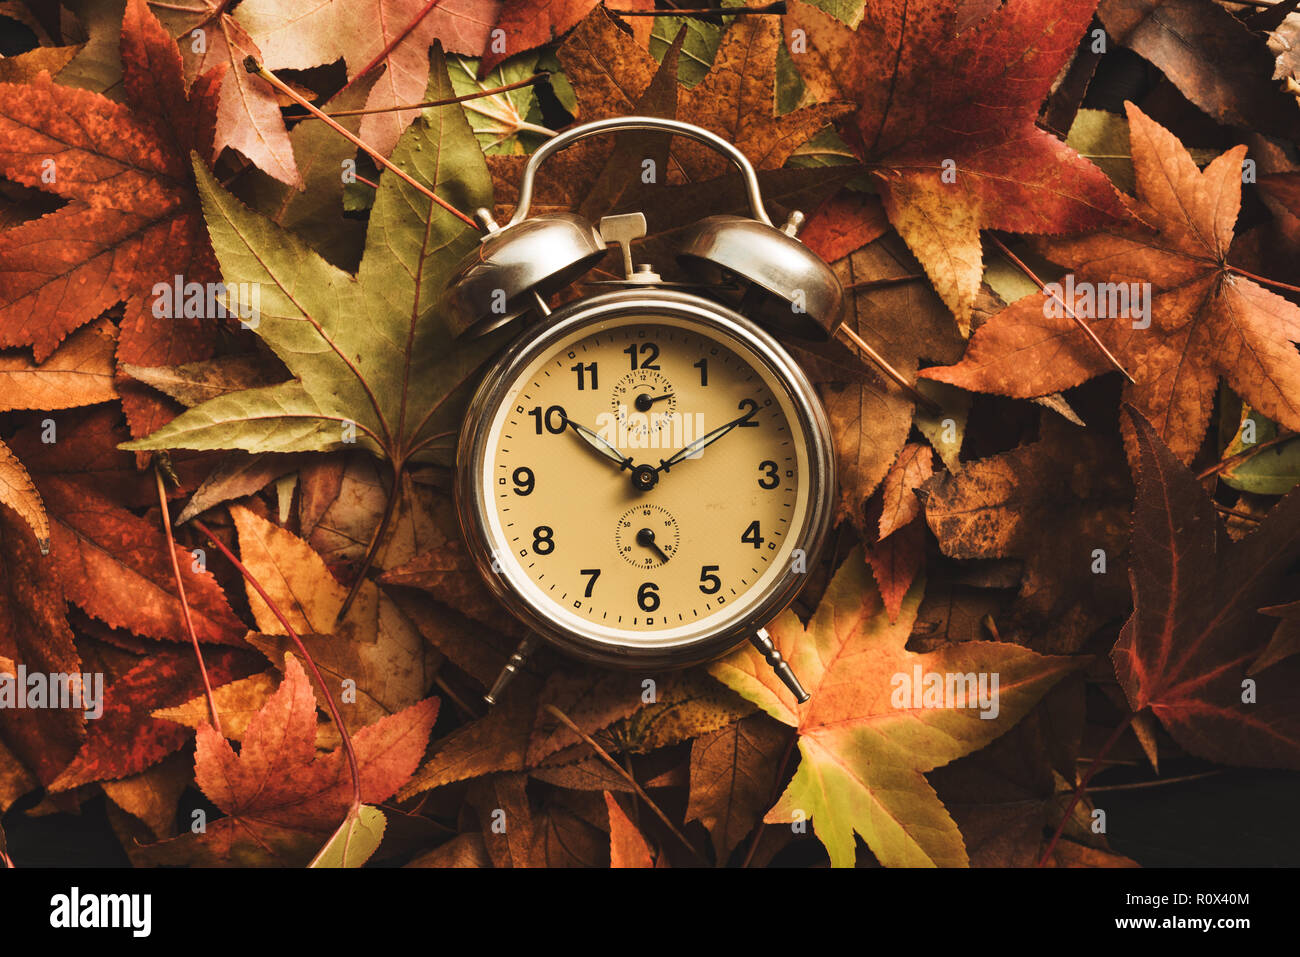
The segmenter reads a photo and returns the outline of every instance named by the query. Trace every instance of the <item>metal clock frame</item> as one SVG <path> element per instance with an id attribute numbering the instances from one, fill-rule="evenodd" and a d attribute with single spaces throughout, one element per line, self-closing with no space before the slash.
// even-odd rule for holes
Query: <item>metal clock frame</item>
<path id="1" fill-rule="evenodd" d="M 497 410 L 521 372 L 572 332 L 611 319 L 634 315 L 653 323 L 655 316 L 674 316 L 702 322 L 736 339 L 765 365 L 784 387 L 809 446 L 808 490 L 803 522 L 792 549 L 803 549 L 808 569 L 817 560 L 828 535 L 835 496 L 835 467 L 828 420 L 814 389 L 802 370 L 780 344 L 748 318 L 704 296 L 646 285 L 579 300 L 555 312 L 517 338 L 486 374 L 470 405 L 459 439 L 457 455 L 457 510 L 471 556 L 490 589 L 505 606 L 543 639 L 578 659 L 616 668 L 682 668 L 716 659 L 762 631 L 799 594 L 808 574 L 788 567 L 745 614 L 720 631 L 680 639 L 667 647 L 643 648 L 586 635 L 555 620 L 545 605 L 510 584 L 506 570 L 495 571 L 487 508 L 482 491 L 487 442 Z"/>

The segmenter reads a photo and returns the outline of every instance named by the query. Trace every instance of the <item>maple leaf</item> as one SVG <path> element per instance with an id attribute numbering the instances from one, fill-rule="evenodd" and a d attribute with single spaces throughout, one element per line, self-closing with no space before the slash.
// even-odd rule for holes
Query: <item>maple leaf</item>
<path id="1" fill-rule="evenodd" d="M 709 129 L 737 147 L 757 169 L 780 169 L 795 150 L 835 119 L 851 113 L 852 105 L 842 102 L 822 102 L 775 116 L 775 94 L 777 61 L 782 42 L 780 27 L 774 18 L 762 16 L 736 16 L 724 34 L 710 70 L 701 82 L 679 95 L 679 118 Z M 679 155 L 687 178 L 700 181 L 728 170 L 729 160 L 701 144 L 690 142 L 682 144 Z"/>
<path id="2" fill-rule="evenodd" d="M 216 865 L 265 860 L 268 847 L 273 857 L 303 858 L 344 820 L 351 802 L 352 784 L 342 749 L 318 756 L 316 752 L 316 701 L 310 682 L 296 658 L 286 658 L 283 683 L 247 726 L 239 754 L 208 724 L 198 729 L 194 779 L 210 800 L 229 816 L 208 824 L 205 834 L 185 835 L 152 848 L 163 860 L 179 853 Z M 356 732 L 352 737 L 360 770 L 363 803 L 374 805 L 388 799 L 409 777 L 423 753 L 438 710 L 438 699 L 428 699 Z"/>
<path id="3" fill-rule="evenodd" d="M 15 435 L 10 444 L 26 463 L 48 511 L 51 525 L 50 553 L 45 575 L 56 577 L 66 598 L 111 627 L 121 627 L 149 637 L 169 641 L 188 641 L 165 536 L 158 522 L 142 519 L 123 505 L 123 487 L 152 485 L 132 470 L 125 476 L 111 476 L 110 464 L 122 468 L 124 455 L 113 448 L 125 437 L 110 412 L 76 419 L 49 433 L 60 440 L 50 443 L 44 426 L 34 424 Z M 233 613 L 220 586 L 189 550 L 177 544 L 175 551 L 190 605 L 195 632 L 200 641 L 241 646 L 246 628 Z M 157 493 L 153 489 L 149 501 L 157 505 Z"/>
<path id="4" fill-rule="evenodd" d="M 274 90 L 243 67 L 244 60 L 250 56 L 260 61 L 263 55 L 236 15 L 227 14 L 224 7 L 215 8 L 205 3 L 191 8 L 176 3 L 153 3 L 162 22 L 179 41 L 187 78 L 192 80 L 215 68 L 222 71 L 215 126 L 214 154 L 229 146 L 275 179 L 300 189 L 304 185 L 295 161 L 293 150 Z"/>
<path id="5" fill-rule="evenodd" d="M 1084 433 L 1045 417 L 1042 439 L 998 455 L 967 463 L 958 474 L 941 473 L 924 486 L 925 516 L 944 554 L 961 560 L 1016 557 L 1024 560 L 1021 589 L 1010 633 L 1043 651 L 1076 652 L 1093 631 L 1108 620 L 1118 620 L 1127 609 L 1124 575 L 1127 540 L 1126 518 L 1131 494 L 1118 441 L 1105 436 Z"/>
<path id="6" fill-rule="evenodd" d="M 76 332 L 43 363 L 35 364 L 21 355 L 0 355 L 0 411 L 23 409 L 55 410 L 108 401 L 118 396 L 113 377 L 113 355 L 117 330 L 105 321 Z M 0 504 L 13 509 L 33 530 L 43 550 L 48 549 L 50 535 L 49 522 L 36 487 L 21 462 L 4 442 L 0 440 Z"/>
<path id="7" fill-rule="evenodd" d="M 764 819 L 772 823 L 811 818 L 815 833 L 828 850 L 833 867 L 853 866 L 855 854 L 853 834 L 858 832 L 884 866 L 966 866 L 967 856 L 960 832 L 922 774 L 984 746 L 1013 726 L 1049 688 L 1079 664 L 1076 659 L 1038 655 L 1020 646 L 994 642 L 966 642 L 921 655 L 905 650 L 923 587 L 914 584 L 895 623 L 891 623 L 878 593 L 869 580 L 861 551 L 853 551 L 839 568 L 806 630 L 788 609 L 768 628 L 774 642 L 809 691 L 811 700 L 799 705 L 758 652 L 745 648 L 709 668 L 715 677 L 779 721 L 798 730 L 801 763 L 778 803 Z M 912 694 L 899 694 L 913 676 L 938 675 L 941 683 L 963 675 L 967 689 L 923 708 L 919 681 Z M 975 699 L 973 676 L 999 674 L 997 717 L 983 719 Z"/>
<path id="8" fill-rule="evenodd" d="M 345 449 L 355 444 L 387 458 L 399 470 L 411 456 L 428 459 L 430 445 L 450 447 L 472 376 L 501 340 L 497 336 L 451 346 L 451 331 L 438 306 L 448 275 L 477 239 L 472 230 L 394 175 L 383 175 L 367 231 L 367 247 L 356 276 L 329 264 L 301 239 L 247 208 L 222 188 L 205 166 L 195 165 L 210 231 L 227 286 L 248 282 L 260 289 L 260 318 L 254 330 L 296 378 L 287 382 L 223 395 L 190 409 L 162 429 L 125 447 L 134 450 L 177 448 L 277 452 Z M 481 152 L 458 104 L 429 110 L 412 127 L 394 153 L 394 162 L 456 207 L 470 209 L 489 204 L 489 184 Z M 441 54 L 437 54 L 428 92 L 430 99 L 452 96 Z"/>
<path id="9" fill-rule="evenodd" d="M 872 172 L 890 220 L 924 268 L 965 333 L 983 272 L 979 230 L 985 228 L 1034 233 L 1051 233 L 1100 225 L 1124 215 L 1116 194 L 1103 173 L 1049 133 L 1034 127 L 1039 104 L 1076 46 L 1097 0 L 1011 0 L 971 27 L 958 31 L 959 1 L 941 0 L 915 9 L 910 4 L 870 4 L 855 29 L 808 4 L 794 1 L 786 18 L 787 29 L 803 30 L 807 42 L 791 43 L 792 58 L 811 93 L 821 102 L 839 99 L 859 104 L 855 113 L 836 124 L 846 141 Z"/>
<path id="10" fill-rule="evenodd" d="M 1176 136 L 1127 103 L 1137 187 L 1136 213 L 1154 232 L 1135 227 L 1106 230 L 1085 237 L 1042 241 L 1043 254 L 1072 268 L 1077 290 L 1141 289 L 1149 282 L 1149 313 L 1088 319 L 1088 325 L 1137 379 L 1125 387 L 1125 397 L 1148 418 L 1181 461 L 1188 463 L 1202 442 L 1220 375 L 1249 403 L 1289 429 L 1300 430 L 1300 360 L 1293 343 L 1300 341 L 1300 307 L 1258 285 L 1226 261 L 1240 204 L 1243 146 L 1226 152 L 1200 171 Z M 924 370 L 921 375 L 968 389 L 1025 398 L 1059 391 L 1112 369 L 1071 319 L 1045 308 L 1043 298 L 1028 295 L 1001 312 L 977 331 L 962 361 L 955 366 Z M 1132 282 L 1137 286 L 1101 286 Z"/>
<path id="11" fill-rule="evenodd" d="M 1300 768 L 1300 701 L 1296 700 L 1300 665 L 1294 657 L 1271 664 L 1247 681 L 1247 671 L 1268 645 L 1275 622 L 1256 610 L 1279 598 L 1282 574 L 1300 552 L 1300 493 L 1293 491 L 1276 504 L 1259 528 L 1238 542 L 1230 543 L 1211 499 L 1143 417 L 1128 407 L 1138 453 L 1136 457 L 1132 581 L 1134 608 L 1112 652 L 1116 674 L 1134 712 L 1149 709 L 1179 745 L 1191 753 L 1228 765 Z"/>
<path id="12" fill-rule="evenodd" d="M 505 41 L 505 49 L 500 51 L 488 46 L 484 48 L 479 72 L 481 77 L 492 70 L 507 57 L 541 46 L 562 35 L 577 25 L 596 8 L 604 8 L 600 0 L 504 0 L 496 22 L 496 29 L 501 30 Z M 653 17 L 631 18 L 631 28 L 639 46 L 643 48 L 648 45 Z M 627 0 L 622 8 L 632 10 L 653 10 L 653 0 Z"/>
<path id="13" fill-rule="evenodd" d="M 50 786 L 51 791 L 69 790 L 90 782 L 119 779 L 144 770 L 190 742 L 189 729 L 151 715 L 154 710 L 180 704 L 204 689 L 192 650 L 161 649 L 143 660 L 104 690 L 102 715 L 88 725 L 87 738 L 75 758 Z M 210 682 L 216 688 L 254 672 L 257 656 L 241 649 L 208 648 L 203 657 Z"/>
<path id="14" fill-rule="evenodd" d="M 321 557 L 303 540 L 240 506 L 230 507 L 238 534 L 242 560 L 307 646 L 336 701 L 349 690 L 349 713 L 367 724 L 412 705 L 423 696 L 432 679 L 434 662 L 420 633 L 390 598 L 371 582 L 365 582 L 343 620 L 335 621 L 348 591 L 334 580 Z M 297 647 L 286 638 L 283 624 L 251 586 L 247 598 L 261 633 L 249 633 L 245 639 L 276 665 Z"/>
<path id="15" fill-rule="evenodd" d="M 211 354 L 216 328 L 210 320 L 180 317 L 158 320 L 151 312 L 148 296 L 156 283 L 172 284 L 174 275 L 200 283 L 216 277 L 188 167 L 190 151 L 211 155 L 217 74 L 202 77 L 186 97 L 179 52 L 142 0 L 130 0 L 123 23 L 121 46 L 128 106 L 115 103 L 102 96 L 53 84 L 46 75 L 29 84 L 0 86 L 0 172 L 15 181 L 49 191 L 69 201 L 60 210 L 0 233 L 0 346 L 31 345 L 39 363 L 71 332 L 120 300 L 127 301 L 117 350 L 119 360 L 149 365 L 195 360 Z M 171 415 L 151 398 L 124 389 L 124 406 L 136 432 L 144 435 Z"/>
<path id="16" fill-rule="evenodd" d="M 418 110 L 392 111 L 393 107 L 455 95 L 448 93 L 423 96 L 430 79 L 428 50 L 436 38 L 447 51 L 477 56 L 485 47 L 500 6 L 499 0 L 443 0 L 434 4 L 423 0 L 243 0 L 233 15 L 260 49 L 268 69 L 308 69 L 345 59 L 349 82 L 357 80 L 363 71 L 383 67 L 368 94 L 364 108 L 375 111 L 362 118 L 359 135 L 370 147 L 387 156 L 394 148 L 404 130 L 420 115 Z"/>

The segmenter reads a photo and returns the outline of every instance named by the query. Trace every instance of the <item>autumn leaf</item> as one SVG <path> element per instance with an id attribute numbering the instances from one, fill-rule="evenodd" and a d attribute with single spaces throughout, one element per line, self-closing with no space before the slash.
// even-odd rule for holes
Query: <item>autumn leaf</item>
<path id="1" fill-rule="evenodd" d="M 1293 344 L 1300 340 L 1300 307 L 1249 279 L 1227 261 L 1241 199 L 1243 146 L 1225 153 L 1200 171 L 1174 135 L 1129 103 L 1128 110 L 1138 193 L 1134 212 L 1155 231 L 1138 228 L 1109 229 L 1079 238 L 1043 241 L 1042 250 L 1051 260 L 1071 266 L 1076 290 L 1149 290 L 1148 312 L 1092 318 L 1087 324 L 1137 379 L 1125 389 L 1125 397 L 1148 418 L 1181 461 L 1188 463 L 1202 442 L 1220 375 L 1249 403 L 1288 428 L 1300 430 L 1300 358 Z M 976 333 L 964 358 L 956 366 L 924 370 L 924 376 L 969 389 L 1019 397 L 1039 396 L 1065 389 L 1112 369 L 1071 319 L 1046 308 L 1044 299 L 1031 295 L 1006 308 Z"/>
<path id="2" fill-rule="evenodd" d="M 446 93 L 424 97 L 430 79 L 428 50 L 436 39 L 450 52 L 477 56 L 483 51 L 498 13 L 499 0 L 443 0 L 439 3 L 411 0 L 243 0 L 233 16 L 261 50 L 264 65 L 270 69 L 306 70 L 344 59 L 350 83 L 359 79 L 362 72 L 372 67 L 377 77 L 368 95 L 364 108 L 373 111 L 362 119 L 359 136 L 375 150 L 389 156 L 403 132 L 420 115 L 418 110 L 393 111 L 393 107 L 455 95 Z"/>
<path id="3" fill-rule="evenodd" d="M 608 809 L 610 830 L 610 867 L 615 868 L 651 868 L 655 866 L 654 855 L 641 833 L 620 807 L 612 794 L 605 790 L 604 797 Z"/>
<path id="4" fill-rule="evenodd" d="M 1023 561 L 1020 594 L 1013 618 L 1002 623 L 1008 633 L 1042 651 L 1073 654 L 1102 623 L 1122 617 L 1126 606 L 1124 588 L 1128 506 L 1131 494 L 1118 442 L 1045 419 L 1042 439 L 1001 454 L 967 463 L 959 474 L 941 473 L 924 486 L 925 516 L 944 554 L 959 559 L 1019 558 Z"/>
<path id="5" fill-rule="evenodd" d="M 437 304 L 450 271 L 475 242 L 473 231 L 392 174 L 384 174 L 370 219 L 366 252 L 355 277 L 331 265 L 299 239 L 235 200 L 200 162 L 195 164 L 205 211 L 226 284 L 251 283 L 260 289 L 260 318 L 254 330 L 296 378 L 280 384 L 223 395 L 192 408 L 159 431 L 125 447 L 134 450 L 177 448 L 279 452 L 342 449 L 354 443 L 401 465 L 411 456 L 426 458 L 434 445 L 449 449 L 472 376 L 499 341 L 491 338 L 450 347 L 451 334 Z M 458 106 L 431 109 L 413 126 L 395 152 L 394 161 L 459 209 L 488 204 L 488 184 L 481 151 Z M 427 92 L 432 99 L 452 95 L 440 55 Z"/>
<path id="6" fill-rule="evenodd" d="M 9 509 L 0 509 L 0 551 L 4 556 L 4 574 L 0 576 L 0 655 L 26 667 L 32 673 L 81 674 L 81 660 L 66 618 L 66 604 L 58 579 L 49 574 L 48 558 L 41 555 L 30 529 Z M 44 785 L 52 781 L 75 756 L 86 730 L 84 711 L 42 708 L 7 710 L 0 727 L 0 739 Z"/>
<path id="7" fill-rule="evenodd" d="M 203 690 L 203 686 L 193 650 L 160 649 L 103 690 L 103 713 L 88 725 L 87 738 L 73 761 L 49 787 L 55 791 L 68 790 L 94 781 L 115 780 L 141 772 L 184 746 L 192 739 L 189 730 L 172 722 L 150 716 L 154 710 L 180 704 Z M 240 649 L 210 648 L 203 655 L 210 683 L 218 688 L 250 674 L 256 667 L 257 656 Z"/>
<path id="8" fill-rule="evenodd" d="M 1203 0 L 1101 0 L 1096 11 L 1108 34 L 1160 68 L 1186 97 L 1220 123 L 1243 125 L 1276 136 L 1289 137 L 1300 123 L 1300 111 L 1294 96 L 1287 96 L 1272 79 L 1273 58 L 1263 40 L 1226 8 Z"/>
<path id="9" fill-rule="evenodd" d="M 221 78 L 216 117 L 214 152 L 230 147 L 275 179 L 300 189 L 303 183 L 274 90 L 244 68 L 243 62 L 249 55 L 260 61 L 263 55 L 240 21 L 240 8 L 232 14 L 204 5 L 188 7 L 179 4 L 156 3 L 157 14 L 171 35 L 178 37 L 187 79 L 191 81 L 216 68 Z"/>
<path id="10" fill-rule="evenodd" d="M 907 4 L 870 5 L 855 29 L 810 5 L 794 0 L 785 21 L 787 30 L 800 29 L 807 42 L 789 43 L 796 67 L 817 101 L 848 100 L 858 105 L 855 113 L 836 124 L 848 143 L 873 174 L 889 219 L 918 259 L 965 333 L 983 272 L 979 230 L 988 228 L 1031 233 L 1055 233 L 1107 224 L 1124 214 L 1116 195 L 1102 172 L 1035 124 L 1038 107 L 1075 47 L 1094 10 L 1096 0 L 1012 0 L 960 33 L 956 24 L 960 3 L 944 0 L 912 12 Z"/>
<path id="11" fill-rule="evenodd" d="M 719 863 L 724 862 L 732 850 L 761 820 L 768 807 L 774 786 L 779 756 L 791 734 L 765 715 L 757 714 L 696 738 L 691 745 L 690 770 L 690 796 L 685 820 L 698 820 L 709 830 Z"/>
<path id="12" fill-rule="evenodd" d="M 1297 660 L 1280 660 L 1247 680 L 1247 670 L 1268 644 L 1276 622 L 1256 610 L 1282 595 L 1280 579 L 1300 551 L 1300 495 L 1293 491 L 1275 505 L 1257 531 L 1231 544 L 1211 500 L 1143 416 L 1129 410 L 1137 445 L 1132 578 L 1134 609 L 1112 652 L 1117 676 L 1135 713 L 1149 709 L 1180 746 L 1192 753 L 1226 765 L 1300 768 L 1300 707 L 1296 706 Z"/>
<path id="13" fill-rule="evenodd" d="M 284 854 L 301 857 L 337 828 L 348 812 L 353 787 L 341 749 L 320 756 L 315 752 L 316 706 L 310 682 L 295 658 L 286 659 L 284 681 L 257 716 L 250 721 L 239 754 L 209 725 L 199 728 L 195 764 L 196 781 L 210 800 L 228 816 L 209 823 L 205 833 L 186 835 L 154 847 L 159 854 L 185 851 L 218 865 L 265 859 L 265 848 L 272 848 L 272 857 Z M 353 742 L 360 770 L 363 802 L 372 806 L 388 799 L 410 775 L 423 752 L 438 709 L 437 699 L 429 699 L 354 733 Z"/>
<path id="14" fill-rule="evenodd" d="M 764 820 L 778 822 L 811 819 L 818 839 L 826 846 L 833 867 L 853 866 L 855 831 L 884 866 L 966 866 L 968 856 L 956 826 L 923 774 L 986 745 L 1016 723 L 1050 687 L 1078 665 L 1074 659 L 1038 655 L 1020 646 L 994 642 L 965 642 L 920 655 L 905 649 L 923 588 L 914 584 L 895 623 L 890 623 L 878 593 L 869 581 L 861 553 L 855 550 L 842 563 L 806 629 L 789 610 L 768 627 L 773 640 L 812 697 L 799 705 L 757 651 L 746 648 L 709 667 L 712 675 L 779 721 L 798 730 L 800 763 L 792 781 Z M 998 674 L 997 713 L 981 709 L 973 683 L 980 674 L 990 683 Z M 924 706 L 921 687 L 924 675 L 934 675 L 941 689 Z M 944 698 L 941 687 L 960 674 L 966 684 Z"/>
<path id="15" fill-rule="evenodd" d="M 495 26 L 505 40 L 505 51 L 485 47 L 479 73 L 483 75 L 492 70 L 507 57 L 536 48 L 562 35 L 575 26 L 595 8 L 602 6 L 600 0 L 504 0 Z M 630 18 L 630 24 L 639 45 L 643 48 L 647 45 L 652 24 L 652 17 Z M 636 10 L 652 10 L 654 4 L 648 0 L 627 0 L 623 9 Z"/>

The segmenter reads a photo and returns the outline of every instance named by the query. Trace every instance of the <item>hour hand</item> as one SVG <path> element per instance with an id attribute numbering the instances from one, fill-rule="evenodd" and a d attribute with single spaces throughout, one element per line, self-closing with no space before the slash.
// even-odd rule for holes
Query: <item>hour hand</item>
<path id="1" fill-rule="evenodd" d="M 632 468 L 632 459 L 621 455 L 617 448 L 594 431 L 566 417 L 564 419 L 564 424 L 571 429 L 592 448 L 604 457 L 619 465 L 620 469 Z"/>

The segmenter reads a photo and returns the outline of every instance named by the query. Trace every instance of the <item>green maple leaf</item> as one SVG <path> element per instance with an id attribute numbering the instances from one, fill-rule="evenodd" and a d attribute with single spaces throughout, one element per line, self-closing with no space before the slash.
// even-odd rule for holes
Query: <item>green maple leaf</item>
<path id="1" fill-rule="evenodd" d="M 284 383 L 230 393 L 199 404 L 149 436 L 121 446 L 129 450 L 182 449 L 236 449 L 252 452 L 328 451 L 361 445 L 392 463 L 398 475 L 409 461 L 438 459 L 437 450 L 452 447 L 472 378 L 500 341 L 498 337 L 456 342 L 438 303 L 453 267 L 478 241 L 475 231 L 390 172 L 382 175 L 367 229 L 365 252 L 355 276 L 328 263 L 302 239 L 248 208 L 222 188 L 201 160 L 194 163 L 208 229 L 232 302 L 239 284 L 257 284 L 260 316 L 249 324 L 284 363 L 294 378 Z M 426 109 L 399 140 L 391 162 L 455 207 L 466 211 L 491 204 L 491 181 L 480 147 L 459 105 Z M 440 49 L 435 46 L 427 100 L 455 96 Z"/>

